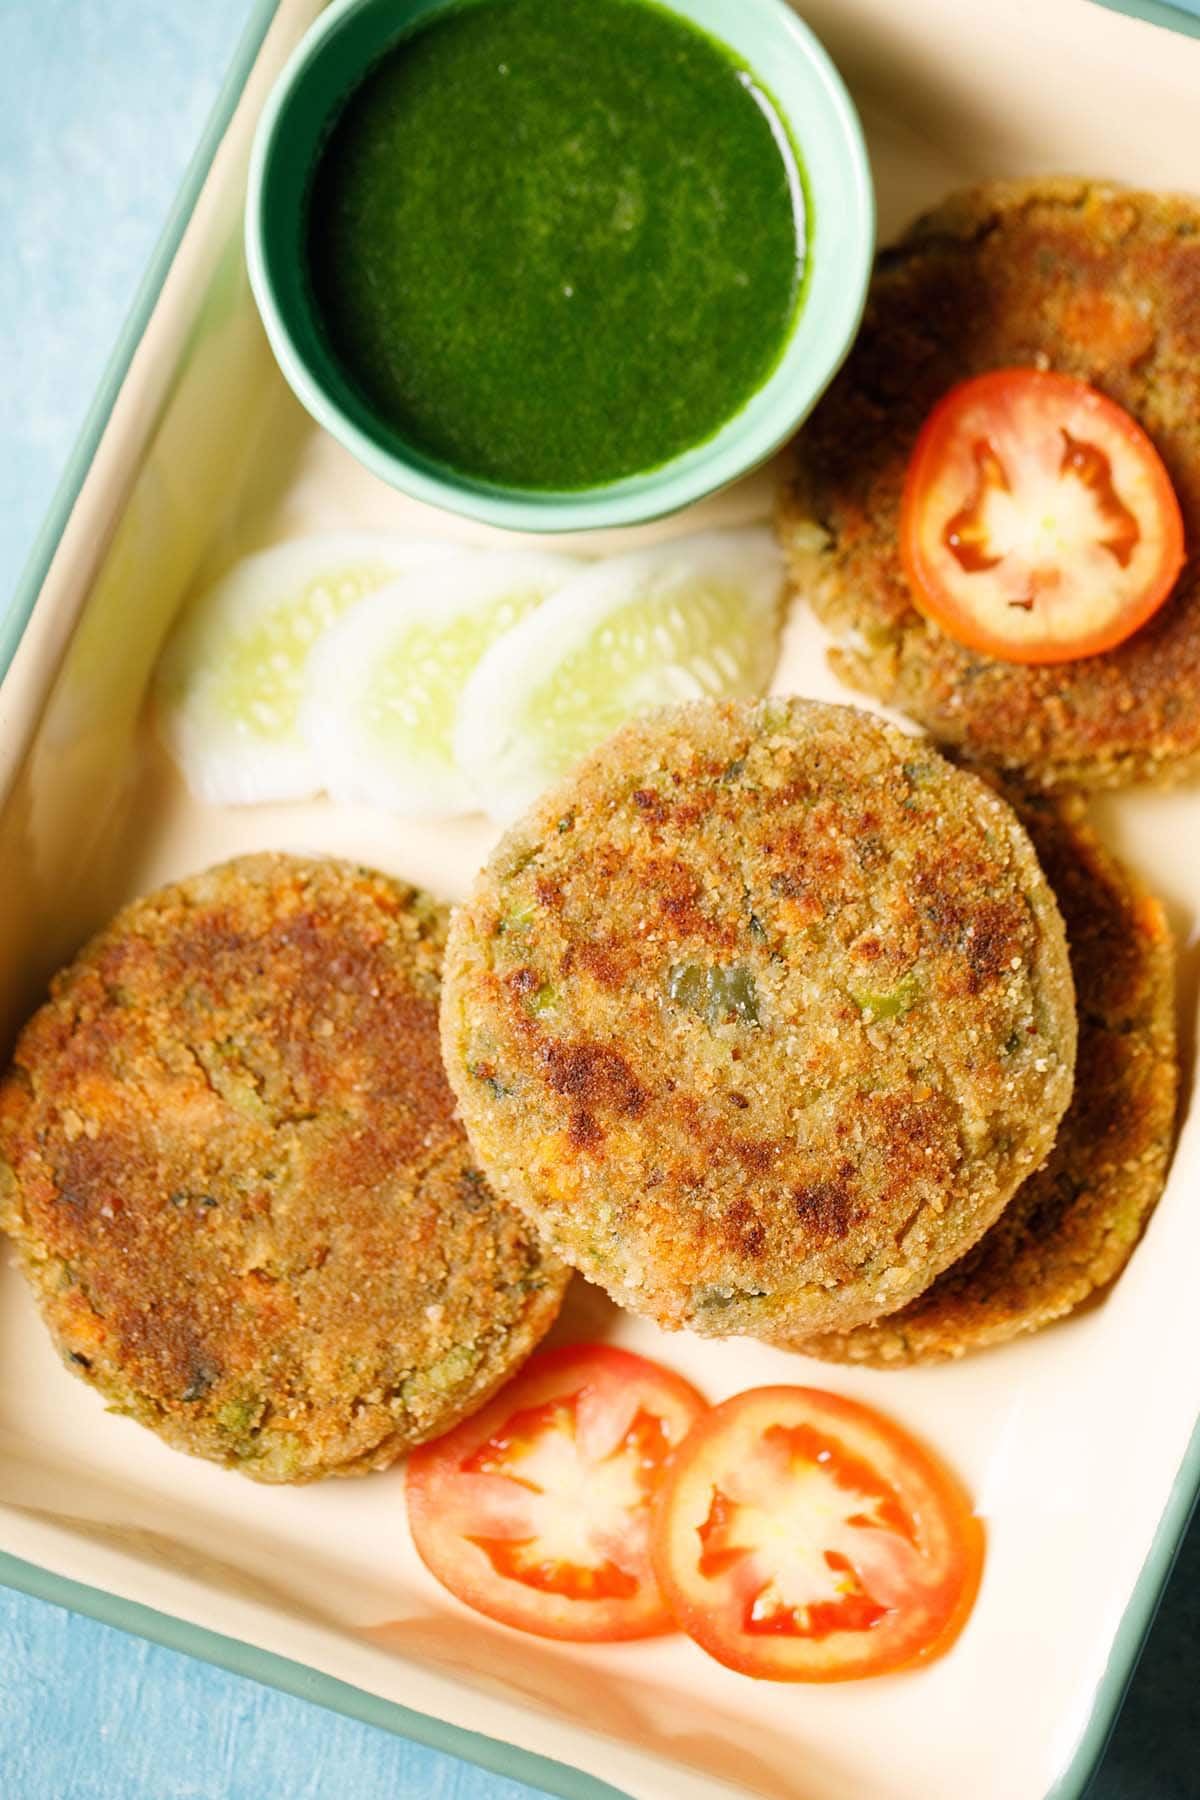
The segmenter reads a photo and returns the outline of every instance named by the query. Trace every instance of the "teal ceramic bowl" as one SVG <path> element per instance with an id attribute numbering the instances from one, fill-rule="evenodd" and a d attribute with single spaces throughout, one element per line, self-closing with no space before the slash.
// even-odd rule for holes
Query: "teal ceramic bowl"
<path id="1" fill-rule="evenodd" d="M 421 501 L 509 529 L 533 532 L 575 531 L 636 523 L 673 512 L 727 485 L 765 460 L 802 422 L 838 368 L 855 336 L 864 304 L 874 245 L 873 192 L 861 126 L 841 79 L 819 41 L 783 0 L 656 0 L 728 46 L 755 74 L 789 129 L 804 173 L 808 232 L 806 288 L 783 353 L 761 387 L 712 437 L 655 469 L 592 488 L 559 492 L 502 486 L 470 477 L 405 443 L 346 378 L 328 345 L 308 277 L 304 247 L 310 178 L 334 119 L 362 78 L 385 52 L 461 0 L 335 0 L 298 46 L 270 95 L 256 133 L 247 198 L 246 239 L 250 278 L 270 343 L 289 385 L 310 414 L 372 473 Z"/>

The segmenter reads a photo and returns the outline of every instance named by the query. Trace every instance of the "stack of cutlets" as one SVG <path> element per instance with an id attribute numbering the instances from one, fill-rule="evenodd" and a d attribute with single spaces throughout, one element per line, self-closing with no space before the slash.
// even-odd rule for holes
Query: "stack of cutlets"
<path id="1" fill-rule="evenodd" d="M 543 801 L 503 843 L 452 927 L 442 1014 L 445 1061 L 476 1153 L 498 1192 L 534 1223 L 548 1246 L 634 1312 L 709 1335 L 745 1334 L 833 1360 L 900 1366 L 996 1344 L 1066 1314 L 1120 1273 L 1164 1185 L 1178 1087 L 1172 944 L 1163 909 L 1090 829 L 1077 790 L 1187 777 L 1200 763 L 1200 567 L 1192 558 L 1165 606 L 1115 650 L 1041 667 L 989 658 L 948 638 L 914 606 L 896 544 L 905 471 L 923 419 L 954 383 L 1008 365 L 1049 367 L 1097 385 L 1134 415 L 1158 446 L 1179 496 L 1189 546 L 1200 540 L 1200 206 L 1070 179 L 988 186 L 951 199 L 882 256 L 863 330 L 845 369 L 800 436 L 778 523 L 795 590 L 839 637 L 833 664 L 847 680 L 911 715 L 958 764 L 862 713 L 797 701 L 675 709 L 628 728 Z"/>

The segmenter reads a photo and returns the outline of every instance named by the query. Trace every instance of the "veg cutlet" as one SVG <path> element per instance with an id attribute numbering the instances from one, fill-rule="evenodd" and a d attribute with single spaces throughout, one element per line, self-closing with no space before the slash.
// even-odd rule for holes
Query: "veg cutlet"
<path id="1" fill-rule="evenodd" d="M 1048 788 L 1102 787 L 1179 778 L 1200 768 L 1200 202 L 1066 178 L 991 183 L 958 194 L 922 218 L 879 260 L 863 328 L 845 367 L 796 440 L 793 481 L 784 490 L 778 526 L 795 587 L 836 636 L 833 666 L 847 682 L 910 714 L 943 745 Z M 1169 600 L 1117 648 L 1071 662 L 1032 667 L 970 651 L 920 615 L 901 566 L 897 538 L 904 475 L 921 425 L 945 392 L 966 378 L 1013 364 L 1048 368 L 1090 383 L 1126 409 L 1148 433 L 1167 467 L 1181 506 L 1190 558 Z"/>
<path id="2" fill-rule="evenodd" d="M 665 709 L 623 729 L 540 802 L 503 841 L 450 928 L 442 1011 L 444 1057 L 477 1156 L 496 1189 L 534 1221 L 552 1249 L 632 1310 L 709 1335 L 776 1335 L 846 1327 L 906 1303 L 977 1239 L 1049 1149 L 1071 1091 L 1075 1046 L 1074 999 L 1061 918 L 1025 832 L 1004 800 L 926 745 L 855 709 L 778 698 L 757 704 L 704 702 Z"/>
<path id="3" fill-rule="evenodd" d="M 819 1336 L 794 1347 L 825 1359 L 890 1367 L 953 1358 L 1036 1329 L 1068 1313 L 1121 1272 L 1165 1183 L 1173 1131 L 1177 1085 L 1172 944 L 1162 908 L 1104 848 L 1076 811 L 1044 801 L 1024 801 L 1019 809 L 1065 916 L 1078 1004 L 1079 1029 L 1075 1092 L 1048 1160 L 1020 1189 L 988 1233 L 919 1297 L 897 1313 L 844 1334 Z"/>
<path id="4" fill-rule="evenodd" d="M 477 1408 L 520 1364 L 555 1319 L 567 1276 L 515 1211 L 495 1198 L 471 1157 L 440 1062 L 436 1016 L 446 914 L 413 888 L 341 862 L 263 854 L 238 859 L 132 903 L 53 981 L 51 998 L 26 1026 L 0 1090 L 0 1213 L 62 1357 L 121 1411 L 175 1445 L 265 1481 L 301 1481 L 380 1468 Z"/>

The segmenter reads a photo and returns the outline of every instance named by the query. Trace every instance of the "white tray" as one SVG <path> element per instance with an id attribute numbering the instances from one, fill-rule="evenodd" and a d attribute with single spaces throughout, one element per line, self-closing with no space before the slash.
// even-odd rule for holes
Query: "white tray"
<path id="1" fill-rule="evenodd" d="M 559 1335 L 611 1337 L 680 1368 L 714 1399 L 761 1381 L 808 1380 L 879 1403 L 938 1447 L 967 1480 L 987 1520 L 990 1553 L 979 1604 L 955 1651 L 929 1671 L 826 1690 L 754 1684 L 720 1669 L 684 1639 L 577 1649 L 514 1635 L 463 1610 L 425 1575 L 407 1542 L 400 1472 L 297 1490 L 271 1490 L 179 1456 L 102 1404 L 60 1367 L 16 1273 L 0 1276 L 0 1578 L 571 1796 L 600 1795 L 600 1778 L 643 1800 L 712 1800 L 735 1793 L 789 1800 L 1013 1800 L 1080 1794 L 1102 1745 L 1200 1479 L 1198 1308 L 1200 1136 L 1188 1065 L 1182 1131 L 1170 1185 L 1131 1266 L 1107 1301 L 1039 1337 L 944 1368 L 887 1374 L 820 1366 L 748 1343 L 666 1338 L 577 1282 Z M 201 193 L 199 169 L 130 339 L 122 346 L 28 580 L 0 632 L 0 658 L 26 625 L 0 694 L 0 1040 L 7 1043 L 53 969 L 130 894 L 245 848 L 273 846 L 353 854 L 455 896 L 489 848 L 480 821 L 424 827 L 323 803 L 222 813 L 193 803 L 145 730 L 142 699 L 160 641 L 186 591 L 246 551 L 319 526 L 379 524 L 488 537 L 407 503 L 363 473 L 307 421 L 277 375 L 249 299 L 240 249 L 240 207 L 250 135 L 271 78 L 317 8 L 310 0 L 289 0 L 254 22 L 205 157 L 217 151 Z M 1166 187 L 1195 185 L 1200 43 L 1072 0 L 1009 8 L 967 0 L 816 0 L 804 10 L 842 67 L 865 115 L 886 234 L 955 184 L 987 175 L 1076 170 Z M 1166 900 L 1179 940 L 1188 1057 L 1200 962 L 1200 790 L 1132 794 L 1096 805 L 1099 826 Z M 799 622 L 790 634 L 779 687 L 844 699 L 824 669 L 819 631 Z M 699 510 L 704 520 L 761 516 L 772 488 L 768 470 Z M 692 528 L 696 512 L 653 531 Z"/>

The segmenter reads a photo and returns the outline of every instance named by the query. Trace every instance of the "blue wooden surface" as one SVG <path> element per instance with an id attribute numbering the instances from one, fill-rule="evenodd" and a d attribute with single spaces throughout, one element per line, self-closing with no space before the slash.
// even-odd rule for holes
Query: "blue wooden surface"
<path id="1" fill-rule="evenodd" d="M 10 591 L 249 8 L 249 0 L 0 0 L 0 317 L 4 324 L 0 387 L 0 595 Z M 5 1800 L 407 1800 L 521 1800 L 530 1790 L 32 1600 L 0 1590 L 0 1795 Z M 1200 1794 L 1200 1712 L 1194 1696 L 1200 1640 L 1200 1531 L 1193 1531 L 1091 1800 L 1195 1800 Z M 1045 1626 L 1053 1630 L 1053 1600 L 1048 1595 Z"/>

